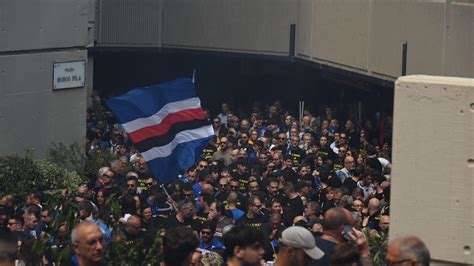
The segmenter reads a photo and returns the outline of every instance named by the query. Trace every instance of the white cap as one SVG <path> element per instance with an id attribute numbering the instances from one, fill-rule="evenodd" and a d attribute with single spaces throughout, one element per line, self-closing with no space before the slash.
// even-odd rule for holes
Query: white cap
<path id="1" fill-rule="evenodd" d="M 283 245 L 300 249 L 304 251 L 307 255 L 316 260 L 322 258 L 325 253 L 316 246 L 314 237 L 309 230 L 303 227 L 297 226 L 291 226 L 283 231 L 281 236 L 280 241 Z"/>

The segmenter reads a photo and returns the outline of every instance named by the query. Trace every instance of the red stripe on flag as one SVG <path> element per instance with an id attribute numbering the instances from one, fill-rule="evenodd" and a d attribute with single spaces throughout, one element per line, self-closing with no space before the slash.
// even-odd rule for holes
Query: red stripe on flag
<path id="1" fill-rule="evenodd" d="M 142 128 L 128 134 L 132 142 L 135 143 L 139 142 L 152 137 L 157 137 L 166 134 L 174 123 L 181 122 L 189 121 L 195 119 L 203 119 L 207 117 L 201 107 L 194 109 L 189 109 L 170 114 L 163 119 L 160 124 L 157 124 Z"/>

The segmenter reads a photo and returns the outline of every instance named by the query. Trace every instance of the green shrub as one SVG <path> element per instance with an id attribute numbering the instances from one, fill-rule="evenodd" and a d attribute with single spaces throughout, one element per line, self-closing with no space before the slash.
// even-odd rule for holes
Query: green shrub
<path id="1" fill-rule="evenodd" d="M 2 186 L 0 186 L 0 195 L 10 194 L 14 194 L 22 198 L 34 191 L 42 191 L 47 193 L 51 193 L 51 191 L 74 188 L 85 180 L 75 171 L 71 171 L 64 168 L 52 161 L 44 160 L 34 160 L 31 153 L 27 152 L 25 156 L 13 155 L 0 157 L 0 181 L 2 182 Z"/>

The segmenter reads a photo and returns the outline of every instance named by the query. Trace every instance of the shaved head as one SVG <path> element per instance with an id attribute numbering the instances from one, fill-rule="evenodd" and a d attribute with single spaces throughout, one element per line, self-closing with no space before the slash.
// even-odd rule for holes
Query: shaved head
<path id="1" fill-rule="evenodd" d="M 343 226 L 347 224 L 347 217 L 346 211 L 348 211 L 343 208 L 339 207 L 335 207 L 326 211 L 324 215 L 324 229 L 331 230 L 336 230 Z"/>

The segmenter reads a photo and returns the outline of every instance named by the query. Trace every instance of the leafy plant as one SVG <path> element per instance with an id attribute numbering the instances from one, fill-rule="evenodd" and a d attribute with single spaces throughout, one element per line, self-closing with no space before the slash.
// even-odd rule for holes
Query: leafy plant
<path id="1" fill-rule="evenodd" d="M 86 163 L 87 159 L 84 148 L 77 143 L 72 144 L 67 146 L 62 143 L 52 143 L 50 148 L 48 149 L 46 157 L 46 161 L 51 162 L 61 167 L 70 171 L 74 171 L 80 174 L 80 175 L 84 175 L 84 167 Z"/>
<path id="2" fill-rule="evenodd" d="M 385 265 L 385 261 L 386 249 L 388 245 L 388 234 L 384 233 L 378 234 L 379 233 L 375 234 L 369 229 L 365 229 L 364 232 L 368 240 L 371 258 L 374 266 L 379 266 Z"/>

